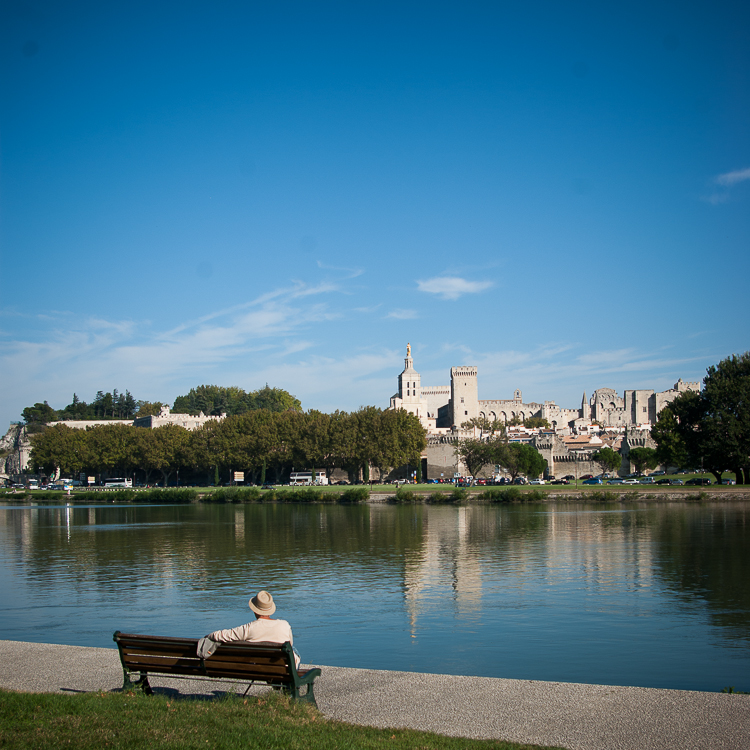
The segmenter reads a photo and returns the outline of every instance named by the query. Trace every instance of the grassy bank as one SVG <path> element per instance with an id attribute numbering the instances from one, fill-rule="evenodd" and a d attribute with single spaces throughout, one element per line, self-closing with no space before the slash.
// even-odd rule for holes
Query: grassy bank
<path id="1" fill-rule="evenodd" d="M 672 500 L 705 501 L 720 499 L 750 499 L 750 486 L 722 486 L 598 485 L 572 485 L 512 486 L 457 488 L 452 485 L 423 484 L 419 485 L 382 485 L 343 487 L 276 487 L 269 489 L 254 487 L 163 488 L 74 491 L 70 495 L 60 491 L 0 490 L 0 500 L 19 503 L 38 502 L 86 504 L 97 503 L 181 504 L 197 502 L 208 503 L 336 503 L 346 504 L 367 502 L 373 495 L 399 503 L 424 502 L 434 504 L 521 502 L 618 502 Z"/>
<path id="2" fill-rule="evenodd" d="M 79 750 L 109 748 L 117 749 L 146 748 L 215 749 L 278 748 L 282 750 L 315 750 L 395 748 L 407 749 L 418 748 L 441 750 L 530 750 L 534 746 L 503 742 L 470 740 L 408 730 L 375 729 L 329 720 L 310 706 L 293 703 L 280 695 L 242 698 L 233 696 L 214 700 L 174 700 L 164 696 L 143 697 L 130 694 L 90 693 L 79 695 L 19 693 L 0 689 L 0 748 L 41 750 L 73 746 Z"/>

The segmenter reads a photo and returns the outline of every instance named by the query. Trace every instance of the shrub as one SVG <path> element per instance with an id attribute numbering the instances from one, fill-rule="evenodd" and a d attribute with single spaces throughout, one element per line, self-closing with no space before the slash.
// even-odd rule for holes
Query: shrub
<path id="1" fill-rule="evenodd" d="M 480 499 L 484 499 L 494 503 L 499 502 L 516 502 L 523 499 L 523 494 L 519 488 L 515 486 L 502 489 L 496 488 L 488 489 L 479 495 Z"/>
<path id="2" fill-rule="evenodd" d="M 369 491 L 367 487 L 360 486 L 358 487 L 353 487 L 346 490 L 339 496 L 338 501 L 340 503 L 358 503 L 366 501 L 369 497 Z"/>
<path id="3" fill-rule="evenodd" d="M 431 504 L 455 504 L 466 500 L 469 495 L 468 490 L 464 488 L 456 488 L 449 492 L 440 492 L 438 491 L 431 493 L 427 499 L 427 502 Z"/>
<path id="4" fill-rule="evenodd" d="M 415 492 L 403 486 L 399 486 L 396 492 L 395 496 L 394 501 L 398 503 L 412 503 L 417 500 L 417 496 Z"/>
<path id="5" fill-rule="evenodd" d="M 289 503 L 319 503 L 332 500 L 334 496 L 328 496 L 323 490 L 311 487 L 292 490 L 288 489 L 272 490 L 262 491 L 261 500 Z"/>
<path id="6" fill-rule="evenodd" d="M 240 503 L 257 502 L 261 499 L 262 493 L 260 489 L 253 487 L 236 487 L 230 487 L 220 488 L 211 493 L 207 493 L 203 498 L 203 502 L 214 503 Z"/>
<path id="7" fill-rule="evenodd" d="M 534 488 L 534 489 L 522 493 L 522 501 L 536 502 L 547 501 L 548 493 L 542 490 Z"/>

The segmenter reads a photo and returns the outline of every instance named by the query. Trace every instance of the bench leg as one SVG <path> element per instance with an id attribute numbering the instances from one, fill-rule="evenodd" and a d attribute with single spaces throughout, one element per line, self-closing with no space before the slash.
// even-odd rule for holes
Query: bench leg
<path id="1" fill-rule="evenodd" d="M 312 683 L 308 683 L 305 687 L 307 688 L 303 694 L 299 688 L 291 687 L 288 691 L 292 699 L 312 704 L 317 709 L 317 704 L 314 696 Z"/>
<path id="2" fill-rule="evenodd" d="M 141 672 L 139 679 L 135 681 L 131 679 L 131 673 L 127 669 L 123 669 L 124 677 L 123 691 L 128 690 L 139 689 L 146 695 L 150 695 L 154 693 L 148 681 L 148 676 L 146 672 Z"/>

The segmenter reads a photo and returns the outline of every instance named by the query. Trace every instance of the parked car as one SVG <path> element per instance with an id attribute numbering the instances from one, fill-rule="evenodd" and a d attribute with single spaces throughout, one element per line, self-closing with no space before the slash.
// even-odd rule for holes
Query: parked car
<path id="1" fill-rule="evenodd" d="M 567 475 L 563 477 L 563 479 L 570 480 L 574 480 L 577 478 L 573 475 Z"/>
<path id="2" fill-rule="evenodd" d="M 592 474 L 585 474 L 580 477 L 580 479 L 585 480 L 592 479 L 594 478 Z"/>
<path id="3" fill-rule="evenodd" d="M 632 485 L 636 485 L 638 484 L 638 480 L 634 478 L 625 478 L 622 483 L 625 484 Z"/>
<path id="4" fill-rule="evenodd" d="M 658 485 L 669 485 L 672 480 L 665 478 L 661 478 L 663 479 L 659 479 L 656 483 Z"/>
<path id="5" fill-rule="evenodd" d="M 603 484 L 603 480 L 600 478 L 598 478 L 591 477 L 583 481 L 583 484 L 590 485 L 599 485 Z"/>
<path id="6" fill-rule="evenodd" d="M 265 484 L 260 488 L 263 489 L 269 490 L 275 488 L 273 484 Z"/>
<path id="7" fill-rule="evenodd" d="M 517 485 L 522 485 L 527 484 L 527 480 L 523 477 L 517 477 L 517 478 L 513 480 L 512 484 Z"/>
<path id="8" fill-rule="evenodd" d="M 609 485 L 619 485 L 624 483 L 624 480 L 620 478 L 614 478 L 607 481 L 608 486 Z"/>
<path id="9" fill-rule="evenodd" d="M 544 479 L 533 479 L 528 483 L 531 485 L 542 485 L 546 484 L 546 483 Z"/>
<path id="10" fill-rule="evenodd" d="M 639 480 L 639 484 L 654 484 L 655 480 L 650 476 L 646 477 L 644 477 Z"/>
<path id="11" fill-rule="evenodd" d="M 652 472 L 651 476 L 661 476 L 665 475 L 666 472 L 662 470 L 660 470 Z"/>
<path id="12" fill-rule="evenodd" d="M 569 485 L 569 480 L 564 478 L 560 479 L 556 479 L 551 482 L 551 484 L 558 485 Z"/>
<path id="13" fill-rule="evenodd" d="M 678 478 L 674 478 L 669 480 L 669 484 L 672 485 L 684 485 L 684 481 Z"/>
<path id="14" fill-rule="evenodd" d="M 696 477 L 698 478 L 693 478 L 687 481 L 685 485 L 698 486 L 707 486 L 712 484 L 712 481 L 710 479 L 703 477 Z"/>
<path id="15" fill-rule="evenodd" d="M 721 480 L 721 484 L 724 485 L 736 485 L 736 479 L 726 478 Z"/>

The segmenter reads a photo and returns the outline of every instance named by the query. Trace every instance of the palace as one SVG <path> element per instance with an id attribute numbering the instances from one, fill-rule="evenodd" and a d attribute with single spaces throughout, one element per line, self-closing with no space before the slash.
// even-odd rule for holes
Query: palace
<path id="1" fill-rule="evenodd" d="M 587 403 L 585 391 L 580 408 L 574 409 L 559 407 L 554 401 L 524 402 L 521 390 L 515 390 L 512 399 L 478 399 L 478 371 L 476 366 L 451 367 L 449 386 L 424 387 L 421 383 L 421 376 L 414 368 L 410 344 L 408 344 L 404 370 L 398 377 L 398 391 L 390 400 L 390 409 L 403 409 L 416 415 L 430 434 L 461 431 L 463 424 L 475 418 L 486 418 L 490 421 L 508 422 L 516 418 L 521 421 L 534 417 L 545 418 L 554 432 L 574 432 L 595 422 L 602 427 L 645 427 L 655 423 L 658 413 L 682 392 L 700 390 L 700 383 L 678 381 L 672 389 L 658 393 L 653 390 L 626 390 L 622 398 L 611 388 L 598 388 Z"/>
<path id="2" fill-rule="evenodd" d="M 430 478 L 465 473 L 454 453 L 459 439 L 479 435 L 479 430 L 463 428 L 464 424 L 475 418 L 506 422 L 539 418 L 547 420 L 549 428 L 534 430 L 520 428 L 508 432 L 511 441 L 530 442 L 547 460 L 549 475 L 555 474 L 555 464 L 571 466 L 574 461 L 582 473 L 598 469 L 590 460 L 590 454 L 606 444 L 623 453 L 624 465 L 630 447 L 647 445 L 653 447 L 650 430 L 660 411 L 680 394 L 687 391 L 700 391 L 700 383 L 679 381 L 670 389 L 659 393 L 649 389 L 625 390 L 622 398 L 611 388 L 598 388 L 588 400 L 584 391 L 580 409 L 561 408 L 554 401 L 524 402 L 521 390 L 515 390 L 512 399 L 478 399 L 478 370 L 476 366 L 451 367 L 450 385 L 427 387 L 421 385 L 421 376 L 414 368 L 411 347 L 408 343 L 404 370 L 398 377 L 398 391 L 390 400 L 390 409 L 403 409 L 417 416 L 427 431 L 428 445 L 422 458 L 424 475 Z"/>

